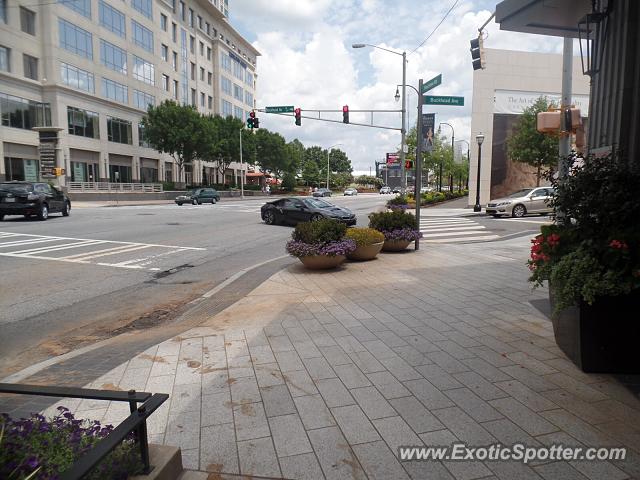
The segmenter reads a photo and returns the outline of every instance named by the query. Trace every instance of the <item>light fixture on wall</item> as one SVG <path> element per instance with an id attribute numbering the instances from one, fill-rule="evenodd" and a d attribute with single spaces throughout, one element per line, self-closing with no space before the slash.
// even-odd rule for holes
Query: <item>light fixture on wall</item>
<path id="1" fill-rule="evenodd" d="M 591 78 L 599 72 L 607 36 L 608 18 L 610 12 L 611 4 L 611 0 L 592 0 L 592 12 L 585 15 L 578 23 L 578 37 L 583 75 L 587 75 Z"/>

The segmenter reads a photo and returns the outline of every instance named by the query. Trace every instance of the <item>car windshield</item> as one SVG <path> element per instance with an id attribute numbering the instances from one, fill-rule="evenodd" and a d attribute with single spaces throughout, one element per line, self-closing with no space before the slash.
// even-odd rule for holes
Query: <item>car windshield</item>
<path id="1" fill-rule="evenodd" d="M 315 208 L 328 208 L 333 207 L 333 205 L 323 200 L 308 198 L 310 199 L 306 199 L 303 201 L 308 207 Z"/>
<path id="2" fill-rule="evenodd" d="M 523 197 L 529 194 L 533 189 L 522 189 L 507 196 L 506 198 L 514 198 Z"/>
<path id="3" fill-rule="evenodd" d="M 197 189 L 195 189 L 188 192 L 188 195 L 195 195 L 201 190 Z"/>
<path id="4" fill-rule="evenodd" d="M 24 193 L 30 191 L 32 188 L 32 184 L 22 184 L 4 183 L 0 183 L 0 190 L 5 192 L 16 193 Z"/>

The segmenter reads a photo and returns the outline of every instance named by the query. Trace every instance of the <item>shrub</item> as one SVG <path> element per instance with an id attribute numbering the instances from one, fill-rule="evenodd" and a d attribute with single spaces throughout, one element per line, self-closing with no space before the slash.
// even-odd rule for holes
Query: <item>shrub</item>
<path id="1" fill-rule="evenodd" d="M 163 191 L 173 191 L 175 190 L 175 186 L 174 182 L 170 182 L 164 181 L 166 182 L 162 182 L 163 187 Z"/>
<path id="2" fill-rule="evenodd" d="M 408 240 L 412 241 L 422 237 L 422 233 L 417 228 L 417 223 L 414 215 L 401 210 L 397 210 L 389 212 L 383 212 L 371 213 L 369 216 L 369 227 L 377 230 L 384 234 L 385 240 Z"/>
<path id="3" fill-rule="evenodd" d="M 289 172 L 288 172 L 284 174 L 284 175 L 282 183 L 282 189 L 286 191 L 292 191 L 296 186 L 296 178 L 294 174 Z"/>
<path id="4" fill-rule="evenodd" d="M 409 198 L 405 195 L 399 195 L 387 201 L 386 205 L 390 208 L 397 207 L 407 206 L 409 202 Z"/>
<path id="5" fill-rule="evenodd" d="M 356 244 L 354 240 L 348 239 L 343 239 L 343 240 L 312 244 L 307 243 L 297 240 L 290 240 L 286 246 L 286 251 L 291 255 L 295 257 L 299 257 L 319 255 L 328 256 L 346 255 L 352 252 L 356 249 Z"/>
<path id="6" fill-rule="evenodd" d="M 364 246 L 368 246 L 377 243 L 383 242 L 385 238 L 384 234 L 377 230 L 370 228 L 349 228 L 346 233 L 346 238 L 350 239 L 355 241 L 357 247 Z"/>
<path id="7" fill-rule="evenodd" d="M 37 470 L 35 478 L 51 480 L 58 478 L 58 474 L 66 470 L 88 450 L 114 430 L 112 425 L 103 426 L 97 421 L 75 419 L 72 413 L 64 407 L 58 407 L 59 414 L 49 420 L 38 414 L 34 414 L 28 419 L 13 420 L 4 413 L 0 419 L 0 479 L 21 479 L 27 477 Z M 102 479 L 124 479 L 141 471 L 142 467 L 137 449 L 133 441 L 132 435 L 104 459 L 86 478 L 95 480 Z"/>
<path id="8" fill-rule="evenodd" d="M 292 239 L 309 244 L 320 244 L 330 242 L 339 241 L 343 239 L 347 229 L 346 225 L 336 220 L 330 219 L 321 219 L 321 220 L 310 222 L 305 222 L 297 224 L 292 234 Z"/>

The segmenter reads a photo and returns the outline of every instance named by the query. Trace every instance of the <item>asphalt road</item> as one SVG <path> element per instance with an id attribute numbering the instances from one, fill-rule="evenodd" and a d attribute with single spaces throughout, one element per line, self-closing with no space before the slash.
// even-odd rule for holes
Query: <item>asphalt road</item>
<path id="1" fill-rule="evenodd" d="M 46 223 L 9 216 L 0 225 L 0 357 L 2 361 L 0 377 L 42 360 L 107 337 L 115 330 L 136 321 L 156 325 L 176 315 L 190 301 L 201 296 L 242 269 L 285 255 L 284 245 L 291 233 L 291 227 L 266 225 L 261 221 L 259 211 L 265 200 L 230 200 L 213 205 L 190 206 L 164 205 L 76 208 L 68 219 L 53 214 Z M 361 195 L 357 197 L 333 197 L 332 202 L 352 209 L 358 215 L 358 224 L 366 226 L 368 213 L 381 207 L 388 198 L 380 195 Z"/>

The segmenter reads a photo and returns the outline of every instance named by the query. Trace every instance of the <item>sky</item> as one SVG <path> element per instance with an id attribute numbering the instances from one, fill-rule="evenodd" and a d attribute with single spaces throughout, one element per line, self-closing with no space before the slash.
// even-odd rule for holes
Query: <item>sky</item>
<path id="1" fill-rule="evenodd" d="M 469 140 L 470 132 L 473 77 L 469 41 L 478 35 L 478 29 L 493 13 L 497 1 L 479 0 L 391 0 L 229 0 L 230 22 L 261 54 L 257 62 L 256 107 L 291 105 L 302 108 L 303 115 L 318 116 L 303 110 L 337 110 L 341 112 L 321 114 L 323 118 L 342 121 L 341 106 L 348 105 L 351 110 L 401 110 L 401 102 L 394 101 L 396 86 L 402 82 L 402 57 L 376 48 L 352 49 L 352 43 L 366 43 L 398 52 L 407 51 L 407 83 L 417 88 L 419 79 L 428 80 L 442 73 L 442 83 L 429 94 L 464 96 L 464 106 L 427 106 L 423 111 L 436 113 L 436 123 L 447 122 L 453 126 L 456 140 Z M 386 153 L 400 149 L 400 131 L 325 122 L 303 118 L 301 126 L 296 126 L 293 117 L 259 113 L 260 126 L 282 134 L 288 142 L 297 137 L 307 148 L 316 144 L 325 149 L 337 144 L 350 157 L 355 175 L 375 172 L 374 161 L 383 161 Z M 562 53 L 562 39 L 502 31 L 493 19 L 486 28 L 485 48 Z M 400 129 L 401 113 L 375 113 L 372 123 Z M 417 116 L 417 93 L 407 87 L 408 126 L 414 126 Z M 371 124 L 371 114 L 350 112 L 350 121 Z M 454 8 L 429 39 L 423 42 L 455 3 Z M 443 124 L 442 131 L 450 139 L 452 129 Z"/>

